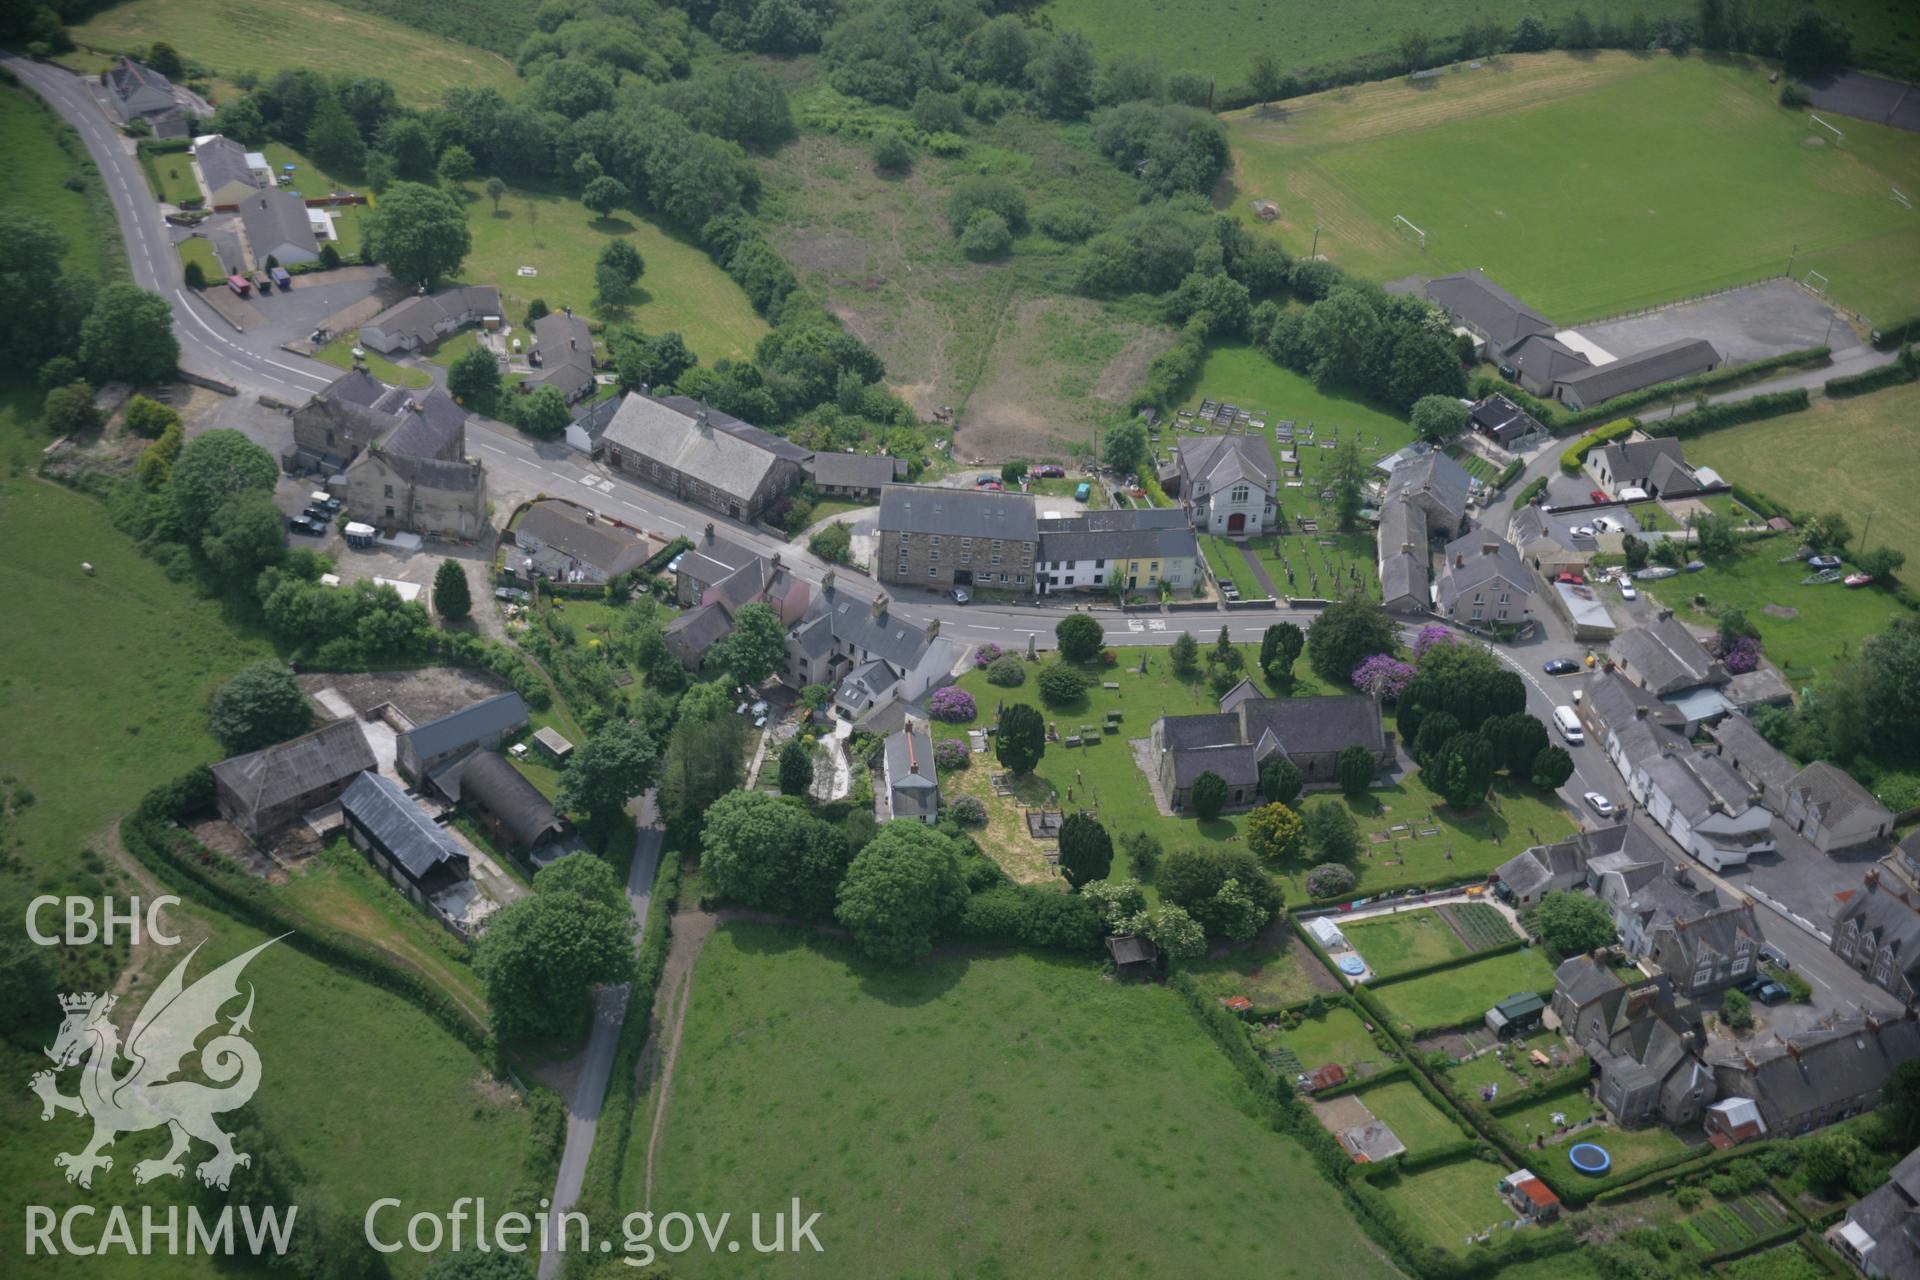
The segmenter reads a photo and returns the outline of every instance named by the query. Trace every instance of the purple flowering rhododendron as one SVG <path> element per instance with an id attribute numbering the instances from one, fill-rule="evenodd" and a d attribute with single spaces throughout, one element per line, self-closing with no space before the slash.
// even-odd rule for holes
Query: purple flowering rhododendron
<path id="1" fill-rule="evenodd" d="M 977 712 L 975 701 L 971 694 L 956 686 L 948 686 L 935 692 L 929 702 L 929 714 L 934 718 L 945 722 L 958 723 L 970 722 L 976 718 Z"/>
<path id="2" fill-rule="evenodd" d="M 984 668 L 988 666 L 1005 652 L 1002 647 L 991 641 L 977 648 L 974 659 L 975 668 Z"/>
<path id="3" fill-rule="evenodd" d="M 1426 625 L 1421 628 L 1412 644 L 1412 651 L 1416 662 L 1433 648 L 1454 643 L 1454 638 L 1446 628 L 1436 625 Z"/>
<path id="4" fill-rule="evenodd" d="M 1413 666 L 1387 654 L 1376 654 L 1364 660 L 1352 672 L 1351 681 L 1355 687 L 1388 701 L 1393 701 L 1407 689 L 1417 673 Z"/>

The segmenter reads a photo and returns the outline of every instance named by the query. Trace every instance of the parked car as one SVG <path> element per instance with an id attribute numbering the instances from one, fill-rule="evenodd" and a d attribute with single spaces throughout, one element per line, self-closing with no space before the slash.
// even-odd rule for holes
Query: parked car
<path id="1" fill-rule="evenodd" d="M 1574 537 L 1594 538 L 1596 531 L 1593 525 L 1578 525 L 1570 527 L 1570 532 Z"/>
<path id="2" fill-rule="evenodd" d="M 1637 600 L 1638 591 L 1628 579 L 1621 578 L 1618 585 L 1621 597 L 1625 600 L 1630 601 Z"/>
<path id="3" fill-rule="evenodd" d="M 1758 953 L 1762 961 L 1772 964 L 1781 969 L 1786 970 L 1792 969 L 1791 963 L 1787 956 L 1771 944 L 1763 944 L 1759 949 Z"/>
<path id="4" fill-rule="evenodd" d="M 981 481 L 976 484 L 977 491 L 1004 491 L 1004 486 L 998 479 L 987 481 Z"/>
<path id="5" fill-rule="evenodd" d="M 1808 560 L 1809 566 L 1817 570 L 1836 569 L 1843 563 L 1839 557 L 1831 555 L 1815 555 Z"/>
<path id="6" fill-rule="evenodd" d="M 1621 532 L 1625 527 L 1622 522 L 1608 517 L 1596 517 L 1591 524 L 1595 532 Z"/>
<path id="7" fill-rule="evenodd" d="M 1610 501 L 1609 497 L 1605 492 L 1596 489 L 1591 491 L 1588 496 L 1590 500 L 1595 503 L 1606 503 Z"/>
<path id="8" fill-rule="evenodd" d="M 1774 1006 L 1791 1000 L 1791 993 L 1781 984 L 1770 981 L 1762 981 L 1749 993 L 1751 999 L 1768 1006 Z"/>
<path id="9" fill-rule="evenodd" d="M 1574 585 L 1584 585 L 1584 579 L 1581 575 L 1570 572 L 1563 572 L 1555 576 L 1555 583 Z"/>
<path id="10" fill-rule="evenodd" d="M 1580 665 L 1573 660 L 1562 658 L 1556 658 L 1548 661 L 1542 666 L 1546 674 L 1557 676 L 1570 675 L 1580 671 Z"/>
<path id="11" fill-rule="evenodd" d="M 317 504 L 310 503 L 301 513 L 304 517 L 324 525 L 329 523 L 334 513 L 327 507 Z"/>
<path id="12" fill-rule="evenodd" d="M 1033 469 L 1031 474 L 1038 478 L 1064 478 L 1066 474 L 1065 468 L 1061 466 L 1052 464 L 1044 464 Z"/>
<path id="13" fill-rule="evenodd" d="M 965 588 L 957 586 L 949 589 L 947 596 L 957 604 L 967 604 L 970 600 L 970 593 Z"/>
<path id="14" fill-rule="evenodd" d="M 291 533 L 318 537 L 325 536 L 329 530 L 328 522 L 323 519 L 316 519 L 308 515 L 301 515 L 288 517 L 288 526 Z"/>
<path id="15" fill-rule="evenodd" d="M 1602 818 L 1611 819 L 1619 812 L 1618 807 L 1606 796 L 1596 791 L 1589 791 L 1584 794 L 1584 800 L 1595 813 Z"/>
<path id="16" fill-rule="evenodd" d="M 976 478 L 976 486 L 983 486 L 989 484 L 998 484 L 1000 481 L 1000 475 L 991 473 L 983 473 Z"/>

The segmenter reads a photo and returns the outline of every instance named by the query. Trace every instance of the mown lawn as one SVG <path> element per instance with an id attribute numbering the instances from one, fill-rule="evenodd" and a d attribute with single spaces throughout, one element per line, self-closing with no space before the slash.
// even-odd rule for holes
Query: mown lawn
<path id="1" fill-rule="evenodd" d="M 225 272 L 210 242 L 202 237 L 195 236 L 176 243 L 176 250 L 183 264 L 199 262 L 207 284 L 217 284 L 223 279 Z"/>
<path id="2" fill-rule="evenodd" d="M 1802 584 L 1814 572 L 1801 562 L 1779 563 L 1779 556 L 1792 554 L 1797 545 L 1791 534 L 1750 543 L 1729 560 L 1711 563 L 1700 572 L 1644 583 L 1642 587 L 1682 619 L 1701 627 L 1713 627 L 1716 611 L 1728 605 L 1739 605 L 1760 635 L 1766 657 L 1781 669 L 1795 687 L 1812 682 L 1841 662 L 1858 655 L 1863 640 L 1886 629 L 1891 620 L 1908 614 L 1885 588 L 1849 588 L 1840 583 Z M 1888 508 L 1899 519 L 1899 505 Z"/>
<path id="3" fill-rule="evenodd" d="M 191 154 L 186 151 L 159 153 L 144 149 L 139 152 L 139 162 L 157 199 L 162 203 L 175 205 L 202 198 L 200 186 L 194 177 Z"/>
<path id="4" fill-rule="evenodd" d="M 1467 1136 L 1463 1129 L 1428 1099 L 1412 1081 L 1397 1080 L 1361 1091 L 1358 1097 L 1376 1117 L 1386 1124 L 1408 1149 L 1409 1153 L 1416 1155 L 1463 1140 Z"/>
<path id="5" fill-rule="evenodd" d="M 932 960 L 907 968 L 882 968 L 856 958 L 844 945 L 766 926 L 736 923 L 715 930 L 699 960 L 652 1180 L 651 1202 L 769 1210 L 795 1197 L 822 1216 L 817 1231 L 825 1252 L 783 1256 L 682 1254 L 675 1274 L 702 1275 L 1247 1275 L 1318 1271 L 1364 1278 L 1391 1274 L 1304 1152 L 1242 1111 L 1243 1086 L 1169 989 L 1111 984 L 1081 960 L 1018 954 Z M 639 1208 L 654 1098 L 638 1108 L 619 1211 Z M 1286 1220 L 1297 1227 L 1288 1233 L 1224 1230 L 1222 1223 Z"/>
<path id="6" fill-rule="evenodd" d="M 1909 267 L 1920 252 L 1920 223 L 1888 194 L 1891 185 L 1911 194 L 1920 181 L 1920 138 L 1866 121 L 1847 120 L 1844 143 L 1814 139 L 1806 110 L 1780 107 L 1763 68 L 1726 61 L 1603 53 L 1511 55 L 1488 67 L 1415 82 L 1399 79 L 1320 94 L 1228 117 L 1235 159 L 1230 195 L 1236 214 L 1304 254 L 1319 228 L 1319 251 L 1350 271 L 1380 281 L 1477 267 L 1556 322 L 1569 324 L 1781 274 L 1823 271 L 1834 299 L 1882 325 L 1920 310 L 1920 282 Z M 1532 180 L 1515 184 L 1457 180 L 1459 174 L 1522 173 Z M 1248 208 L 1252 199 L 1276 200 L 1280 218 L 1264 224 Z M 1427 232 L 1424 247 L 1394 230 L 1398 214 Z"/>
<path id="7" fill-rule="evenodd" d="M 133 51 L 159 39 L 172 43 L 183 55 L 210 66 L 225 81 L 246 70 L 268 79 L 282 69 L 312 69 L 331 79 L 345 75 L 373 75 L 391 81 L 403 104 L 420 109 L 437 104 L 445 90 L 454 86 L 497 89 L 512 96 L 519 82 L 507 58 L 423 33 L 402 24 L 349 8 L 330 5 L 319 20 L 311 6 L 290 0 L 141 0 L 103 10 L 69 31 L 78 43 L 109 51 Z"/>
<path id="8" fill-rule="evenodd" d="M 1460 1025 L 1476 1018 L 1509 995 L 1530 991 L 1550 992 L 1553 985 L 1553 967 L 1539 948 L 1525 948 L 1518 951 L 1486 957 L 1464 966 L 1377 987 L 1374 994 L 1409 1032 Z"/>
<path id="9" fill-rule="evenodd" d="M 1342 929 L 1350 944 L 1365 959 L 1376 974 L 1385 977 L 1468 954 L 1468 950 L 1448 923 L 1434 909 L 1422 909 L 1345 924 Z"/>
<path id="10" fill-rule="evenodd" d="M 1469 1157 L 1395 1179 L 1385 1188 L 1392 1205 L 1422 1229 L 1433 1244 L 1457 1253 L 1470 1248 L 1468 1238 L 1512 1217 L 1512 1212 L 1498 1193 L 1498 1184 L 1505 1171 L 1494 1164 Z"/>
<path id="11" fill-rule="evenodd" d="M 1868 544 L 1890 546 L 1907 554 L 1909 576 L 1920 574 L 1920 504 L 1912 498 L 1920 489 L 1920 384 L 1908 384 L 1849 399 L 1818 399 L 1805 411 L 1706 434 L 1686 441 L 1689 460 L 1715 468 L 1730 481 L 1809 514 L 1833 508 L 1845 512 L 1859 534 L 1867 511 L 1874 512 Z"/>
<path id="12" fill-rule="evenodd" d="M 1310 1072 L 1321 1065 L 1338 1064 L 1351 1069 L 1355 1063 L 1383 1060 L 1387 1056 L 1367 1030 L 1362 1018 L 1344 1005 L 1328 1005 L 1320 1015 L 1303 1017 L 1296 1028 L 1281 1031 L 1278 1039 L 1296 1055 L 1305 1071 Z"/>
<path id="13" fill-rule="evenodd" d="M 700 249 L 626 210 L 603 220 L 570 197 L 519 188 L 511 189 L 495 212 L 492 202 L 470 183 L 469 223 L 473 245 L 462 272 L 467 281 L 497 285 L 514 324 L 522 322 L 528 303 L 540 297 L 555 311 L 565 305 L 653 333 L 676 330 L 704 363 L 749 357 L 768 329 L 737 285 Z M 594 269 L 599 252 L 613 238 L 626 238 L 640 253 L 646 266 L 629 306 L 616 313 L 594 308 Z M 525 266 L 538 273 L 530 277 L 517 274 Z"/>
<path id="14" fill-rule="evenodd" d="M 375 377 L 388 384 L 417 389 L 431 387 L 433 380 L 430 374 L 417 368 L 397 364 L 369 348 L 363 348 L 362 360 Z M 341 336 L 333 339 L 314 353 L 312 358 L 343 371 L 351 371 L 354 363 L 353 350 L 356 342 L 352 336 Z"/>

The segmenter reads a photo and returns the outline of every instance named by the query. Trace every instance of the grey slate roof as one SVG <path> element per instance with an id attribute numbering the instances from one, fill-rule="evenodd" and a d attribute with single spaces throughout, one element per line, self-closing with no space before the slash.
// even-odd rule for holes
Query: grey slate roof
<path id="1" fill-rule="evenodd" d="M 1443 308 L 1458 321 L 1487 334 L 1493 346 L 1502 353 L 1533 333 L 1553 333 L 1556 327 L 1543 316 L 1494 283 L 1478 270 L 1471 270 L 1430 280 L 1425 289 L 1426 297 Z"/>
<path id="2" fill-rule="evenodd" d="M 1120 509 L 1087 513 L 1082 515 L 1038 520 L 1039 548 L 1037 558 L 1044 561 L 1076 561 L 1125 558 L 1191 559 L 1198 555 L 1197 539 L 1184 512 L 1170 508 L 1152 509 Z"/>
<path id="3" fill-rule="evenodd" d="M 960 490 L 926 486 L 888 485 L 881 494 L 878 529 L 915 534 L 997 539 L 1019 542 L 1037 540 L 1038 520 L 1035 505 L 1029 496 L 1005 492 Z"/>
<path id="4" fill-rule="evenodd" d="M 1848 1208 L 1845 1220 L 1867 1234 L 1874 1241 L 1870 1260 L 1878 1275 L 1898 1280 L 1912 1280 L 1920 1275 L 1920 1148 L 1904 1157 L 1894 1168 L 1886 1182 Z"/>
<path id="5" fill-rule="evenodd" d="M 1626 985 L 1611 969 L 1598 963 L 1590 955 L 1578 955 L 1563 961 L 1555 971 L 1555 988 L 1577 1008 L 1581 1008 Z"/>
<path id="6" fill-rule="evenodd" d="M 1887 945 L 1893 948 L 1897 971 L 1910 977 L 1920 974 L 1920 909 L 1891 888 L 1883 874 L 1878 880 L 1863 887 L 1838 895 L 1831 914 L 1833 927 L 1837 930 L 1849 922 L 1857 920 L 1862 933 L 1871 939 L 1874 954 Z"/>
<path id="7" fill-rule="evenodd" d="M 1396 551 L 1384 557 L 1378 567 L 1382 588 L 1383 603 L 1391 609 L 1409 606 L 1418 609 L 1427 609 L 1431 603 L 1429 556 L 1423 551 L 1411 553 Z"/>
<path id="8" fill-rule="evenodd" d="M 753 497 L 778 459 L 802 463 L 812 455 L 790 442 L 681 395 L 659 397 L 634 393 L 625 395 L 602 436 L 609 443 L 658 462 L 729 495 L 747 500 Z"/>
<path id="9" fill-rule="evenodd" d="M 1796 769 L 1792 761 L 1765 739 L 1745 715 L 1727 715 L 1707 728 L 1708 735 L 1719 744 L 1724 757 L 1743 774 L 1767 791 L 1782 793 L 1795 776 Z"/>
<path id="10" fill-rule="evenodd" d="M 1770 1129 L 1785 1136 L 1795 1118 L 1877 1090 L 1900 1062 L 1920 1055 L 1920 1024 L 1903 1018 L 1880 1023 L 1876 1031 L 1864 1019 L 1846 1018 L 1828 1027 L 1760 1045 L 1716 1047 L 1710 1054 L 1724 1092 L 1753 1097 Z"/>
<path id="11" fill-rule="evenodd" d="M 1644 719 L 1658 728 L 1677 731 L 1684 728 L 1686 718 L 1677 708 L 1633 684 L 1617 671 L 1595 668 L 1585 679 L 1584 709 L 1587 717 L 1604 728 L 1622 732 L 1635 719 Z M 1641 708 L 1647 709 L 1644 718 L 1639 713 Z"/>
<path id="12" fill-rule="evenodd" d="M 257 813 L 328 786 L 361 771 L 376 768 L 378 763 L 356 719 L 344 718 L 326 724 L 299 737 L 225 760 L 213 766 L 213 774 L 235 795 L 249 821 Z"/>
<path id="13" fill-rule="evenodd" d="M 1248 741 L 1257 743 L 1264 732 L 1271 732 L 1288 754 L 1336 752 L 1356 743 L 1378 753 L 1386 747 L 1379 706 L 1370 698 L 1358 694 L 1312 697 L 1250 699 L 1240 705 L 1239 714 L 1246 718 Z"/>
<path id="14" fill-rule="evenodd" d="M 1451 612 L 1460 597 L 1496 581 L 1510 585 L 1517 598 L 1513 604 L 1524 606 L 1525 598 L 1533 595 L 1532 578 L 1522 558 L 1512 544 L 1487 529 L 1475 529 L 1445 546 L 1437 587 L 1438 603 L 1443 611 Z"/>
<path id="15" fill-rule="evenodd" d="M 273 190 L 250 195 L 239 203 L 237 212 L 245 228 L 248 241 L 260 266 L 264 267 L 266 258 L 284 245 L 314 253 L 318 253 L 318 244 L 302 197 L 290 191 Z"/>
<path id="16" fill-rule="evenodd" d="M 1849 825 L 1857 827 L 1875 827 L 1891 821 L 1892 813 L 1857 781 L 1838 767 L 1823 761 L 1816 761 L 1803 768 L 1788 785 L 1789 793 L 1803 796 L 1806 807 L 1818 814 L 1822 825 L 1833 828 Z"/>
<path id="17" fill-rule="evenodd" d="M 193 154 L 199 164 L 209 192 L 218 192 L 221 187 L 234 182 L 254 187 L 259 185 L 246 159 L 246 149 L 238 143 L 222 135 L 215 134 L 201 137 L 194 142 Z"/>
<path id="18" fill-rule="evenodd" d="M 496 734 L 506 734 L 526 724 L 529 717 L 528 706 L 517 692 L 504 692 L 416 727 L 400 735 L 420 760 L 425 761 Z"/>
<path id="19" fill-rule="evenodd" d="M 1656 694 L 1664 694 L 1706 683 L 1722 683 L 1726 678 L 1724 670 L 1708 653 L 1705 647 L 1669 612 L 1644 626 L 1626 631 L 1614 639 L 1611 646 L 1614 656 L 1632 667 L 1642 680 L 1644 687 Z"/>
<path id="20" fill-rule="evenodd" d="M 156 70 L 123 56 L 117 59 L 107 74 L 113 101 L 123 120 L 168 111 L 177 106 L 171 82 Z"/>
<path id="21" fill-rule="evenodd" d="M 1475 403 L 1469 411 L 1469 425 L 1489 435 L 1502 445 L 1506 445 L 1516 439 L 1542 430 L 1541 424 L 1504 394 L 1496 393 Z"/>
<path id="22" fill-rule="evenodd" d="M 1569 347 L 1550 334 L 1531 334 L 1505 352 L 1506 363 L 1512 365 L 1518 373 L 1532 380 L 1533 385 L 1550 387 L 1559 379 L 1589 367 L 1592 363 L 1586 355 Z"/>
<path id="23" fill-rule="evenodd" d="M 1426 509 L 1406 501 L 1403 495 L 1387 501 L 1382 505 L 1376 538 L 1380 559 L 1409 548 L 1423 557 L 1428 553 L 1429 525 Z"/>
<path id="24" fill-rule="evenodd" d="M 1248 435 L 1185 438 L 1178 443 L 1177 454 L 1183 477 L 1193 488 L 1187 496 L 1197 496 L 1201 485 L 1210 491 L 1221 489 L 1237 481 L 1245 480 L 1271 494 L 1280 482 L 1271 454 L 1260 437 Z"/>
<path id="25" fill-rule="evenodd" d="M 416 883 L 423 881 L 443 864 L 450 864 L 456 879 L 466 879 L 468 858 L 463 849 L 411 799 L 402 787 L 374 771 L 362 772 L 341 796 L 342 810 L 364 825 Z"/>
<path id="26" fill-rule="evenodd" d="M 410 336 L 416 343 L 426 344 L 436 340 L 436 325 L 450 322 L 471 323 L 485 316 L 498 316 L 504 313 L 497 288 L 489 285 L 452 286 L 427 294 L 417 294 L 395 304 L 365 323 L 392 337 Z"/>
<path id="27" fill-rule="evenodd" d="M 552 806 L 533 784 L 496 751 L 482 749 L 464 757 L 455 767 L 458 773 L 457 798 L 464 803 L 476 803 L 502 823 L 521 846 L 530 847 L 546 836 L 561 831 L 561 824 Z"/>
<path id="28" fill-rule="evenodd" d="M 457 461 L 462 450 L 466 413 L 448 394 L 436 386 L 397 397 L 383 397 L 384 402 L 401 401 L 393 413 L 396 424 L 379 444 L 388 453 L 447 461 Z"/>
<path id="29" fill-rule="evenodd" d="M 701 605 L 683 612 L 668 622 L 663 629 L 663 638 L 669 650 L 688 669 L 697 669 L 711 649 L 731 632 L 732 623 L 725 606 L 715 603 Z"/>
<path id="30" fill-rule="evenodd" d="M 885 661 L 875 658 L 857 665 L 843 678 L 834 695 L 834 701 L 856 715 L 879 702 L 883 694 L 898 681 L 895 669 Z"/>
<path id="31" fill-rule="evenodd" d="M 910 671 L 918 665 L 932 640 L 924 629 L 890 613 L 876 616 L 869 604 L 835 592 L 822 592 L 811 605 L 800 627 L 808 629 L 818 626 L 835 639 L 886 661 L 901 671 Z"/>
<path id="32" fill-rule="evenodd" d="M 544 364 L 528 375 L 523 384 L 529 386 L 552 385 L 570 400 L 578 397 L 595 384 L 592 368 L 593 338 L 589 324 L 583 317 L 562 312 L 552 312 L 533 323 L 536 347 Z"/>
<path id="33" fill-rule="evenodd" d="M 1576 390 L 1582 404 L 1593 405 L 1614 397 L 1712 369 L 1720 363 L 1721 357 L 1713 345 L 1702 338 L 1680 340 L 1645 350 L 1609 363 L 1570 373 L 1558 379 L 1558 386 Z"/>
<path id="34" fill-rule="evenodd" d="M 694 582 L 712 586 L 760 558 L 759 553 L 751 548 L 715 535 L 701 537 L 676 560 L 676 574 L 691 576 Z"/>
<path id="35" fill-rule="evenodd" d="M 1403 495 L 1409 499 L 1424 497 L 1438 504 L 1447 515 L 1449 527 L 1457 527 L 1465 512 L 1472 477 L 1457 463 L 1436 450 L 1424 454 L 1397 467 L 1388 478 L 1386 500 Z"/>
<path id="36" fill-rule="evenodd" d="M 1605 460 L 1608 472 L 1618 480 L 1636 481 L 1643 478 L 1651 480 L 1655 467 L 1664 459 L 1684 463 L 1684 450 L 1681 441 L 1671 438 L 1649 438 L 1608 445 L 1599 450 L 1600 457 Z"/>
<path id="37" fill-rule="evenodd" d="M 369 455 L 377 455 L 399 475 L 417 487 L 455 493 L 471 493 L 477 491 L 483 482 L 484 472 L 479 462 L 451 461 L 389 453 L 376 446 Z"/>
<path id="38" fill-rule="evenodd" d="M 650 544 L 628 532 L 598 521 L 589 523 L 580 509 L 570 504 L 548 500 L 534 502 L 515 525 L 515 538 L 530 538 L 576 560 L 593 566 L 609 579 L 644 565 L 650 557 Z"/>
<path id="39" fill-rule="evenodd" d="M 1693 921 L 1721 907 L 1718 892 L 1710 886 L 1700 887 L 1682 883 L 1673 872 L 1677 869 L 1668 864 L 1662 868 L 1662 873 L 1649 878 L 1634 891 L 1627 905 L 1630 913 L 1642 919 L 1648 932 L 1677 921 Z"/>
<path id="40" fill-rule="evenodd" d="M 906 472 L 905 460 L 878 455 L 832 452 L 817 452 L 808 467 L 818 486 L 836 488 L 877 489 L 903 478 Z"/>
<path id="41" fill-rule="evenodd" d="M 1576 836 L 1553 844 L 1530 847 L 1497 869 L 1497 878 L 1517 894 L 1528 895 L 1550 884 L 1555 878 L 1576 877 L 1585 871 L 1589 851 L 1581 837 Z"/>
<path id="42" fill-rule="evenodd" d="M 917 818 L 938 813 L 939 793 L 931 739 L 925 723 L 909 719 L 901 730 L 889 736 L 885 742 L 886 777 L 890 787 L 891 810 L 895 818 Z"/>

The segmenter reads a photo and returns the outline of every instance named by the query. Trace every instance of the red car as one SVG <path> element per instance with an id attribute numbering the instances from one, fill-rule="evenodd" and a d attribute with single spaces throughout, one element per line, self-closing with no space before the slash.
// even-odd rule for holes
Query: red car
<path id="1" fill-rule="evenodd" d="M 1609 496 L 1604 492 L 1597 489 L 1589 492 L 1589 499 L 1595 503 L 1606 503 L 1610 501 Z"/>
<path id="2" fill-rule="evenodd" d="M 1574 573 L 1564 572 L 1557 575 L 1555 579 L 1556 583 L 1575 585 L 1584 585 L 1584 580 L 1582 576 Z"/>

